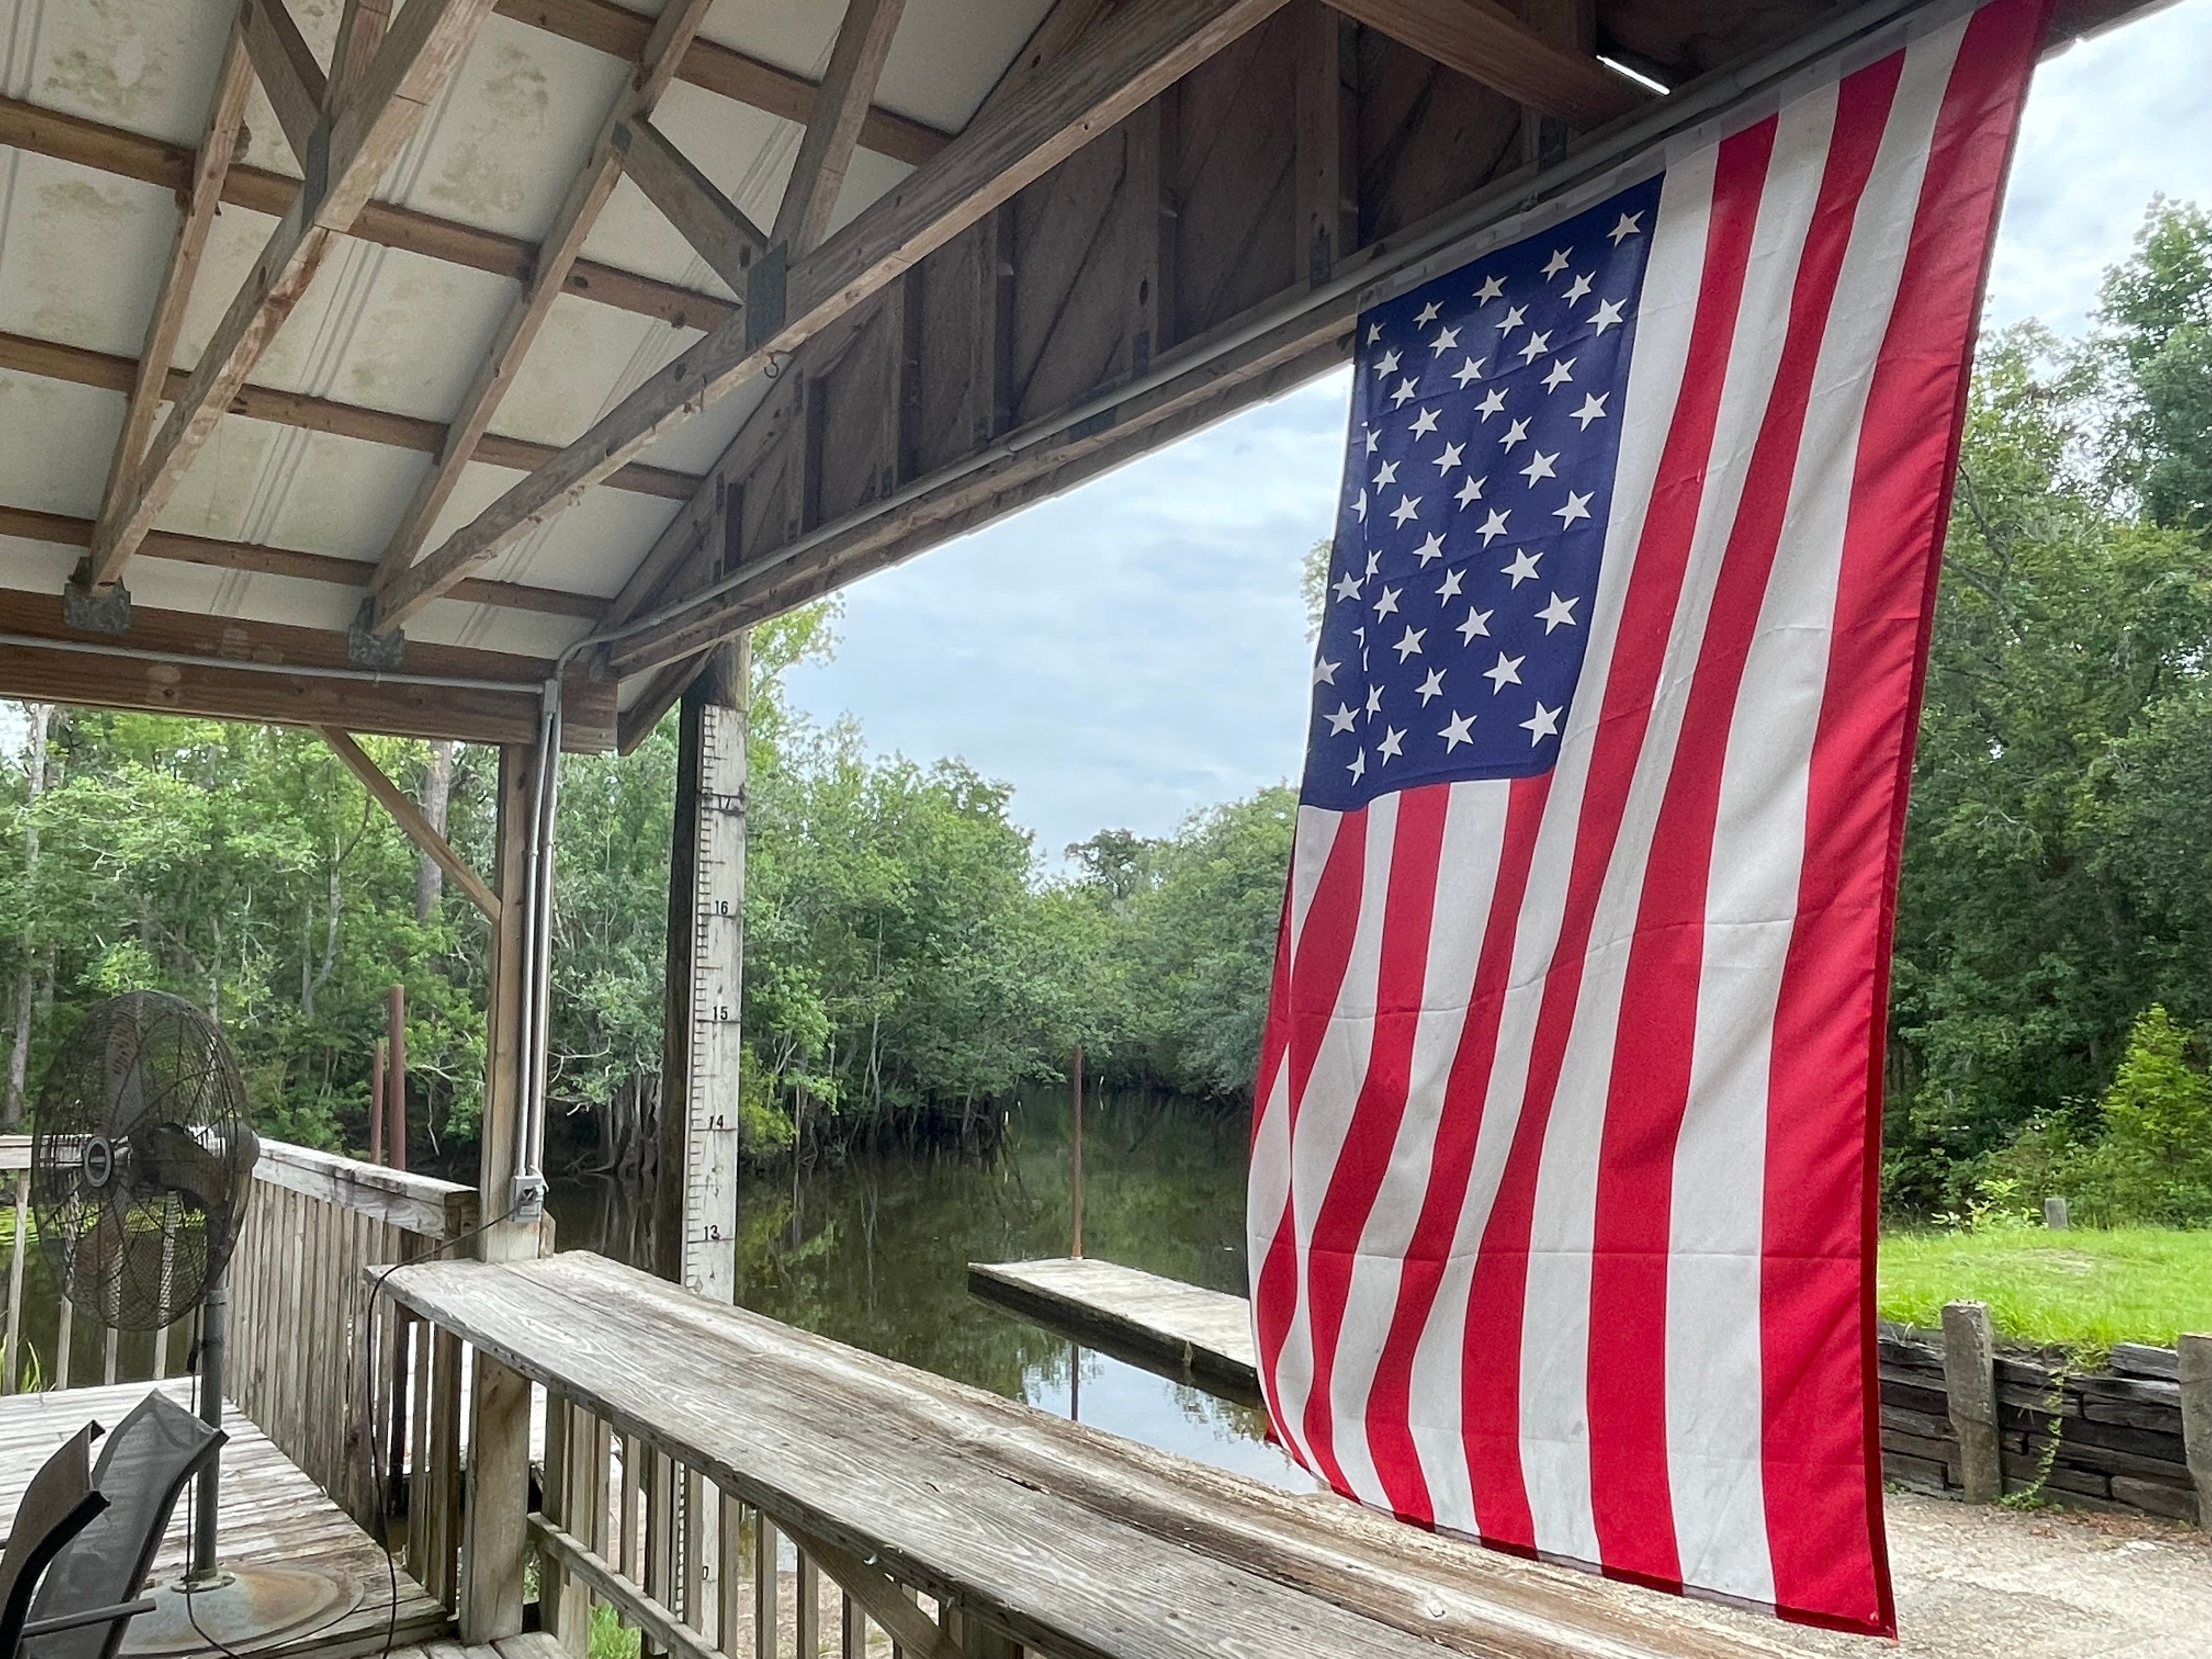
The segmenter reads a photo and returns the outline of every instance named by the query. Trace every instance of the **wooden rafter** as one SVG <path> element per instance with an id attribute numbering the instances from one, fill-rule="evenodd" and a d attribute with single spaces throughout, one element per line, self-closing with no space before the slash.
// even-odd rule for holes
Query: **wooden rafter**
<path id="1" fill-rule="evenodd" d="M 328 88 L 325 73 L 294 21 L 285 0 L 245 0 L 240 15 L 244 35 L 252 66 L 295 157 L 307 165 L 316 129 L 325 112 Z"/>
<path id="2" fill-rule="evenodd" d="M 809 123 L 781 201 L 770 239 L 795 259 L 811 252 L 826 234 L 902 10 L 903 0 L 848 0 L 814 115 Z"/>
<path id="3" fill-rule="evenodd" d="M 92 586 L 112 585 L 263 352 L 312 280 L 334 236 L 350 226 L 428 105 L 443 87 L 489 9 L 492 0 L 411 0 L 362 79 L 317 123 L 328 167 L 320 179 L 310 179 L 276 228 L 252 271 L 212 336 L 186 387 L 112 511 L 103 512 L 90 555 Z"/>
<path id="4" fill-rule="evenodd" d="M 343 403 L 304 393 L 246 384 L 234 397 L 229 413 L 252 419 L 431 454 L 438 453 L 445 441 L 447 423 Z M 0 331 L 0 368 L 128 393 L 132 392 L 143 361 Z M 610 488 L 678 501 L 688 500 L 701 482 L 697 474 L 632 463 L 605 481 Z M 473 460 L 526 472 L 558 453 L 558 446 L 488 433 L 472 453 Z M 179 396 L 189 380 L 188 373 L 173 368 L 149 392 L 149 419 L 160 402 Z"/>
<path id="5" fill-rule="evenodd" d="M 184 193 L 190 189 L 195 155 L 185 148 L 68 114 L 0 97 L 0 144 Z M 533 243 L 390 204 L 371 201 L 348 232 L 352 238 L 520 282 L 527 280 L 538 256 Z M 570 271 L 566 291 L 575 296 L 691 329 L 709 330 L 734 310 L 728 301 L 593 262 L 578 260 Z M 281 219 L 300 191 L 299 180 L 259 168 L 234 164 L 222 184 L 222 203 Z"/>
<path id="6" fill-rule="evenodd" d="M 1633 87 L 1590 56 L 1536 33 L 1497 0 L 1329 0 L 1337 9 L 1480 82 L 1565 119 L 1573 126 L 1592 130 L 1631 112 L 1644 101 Z"/>
<path id="7" fill-rule="evenodd" d="M 328 95 L 343 95 L 367 71 L 388 28 L 395 0 L 345 0 L 333 51 Z"/>
<path id="8" fill-rule="evenodd" d="M 600 621 L 604 629 L 621 628 L 663 592 L 672 570 L 697 550 L 705 527 L 714 516 L 714 489 L 704 483 L 684 511 L 672 520 L 631 574 Z M 1111 9 L 1115 0 L 1056 0 L 979 106 L 978 119 L 1018 95 L 1040 74 L 1067 56 L 1093 22 Z M 779 413 L 773 398 L 750 414 L 708 476 L 711 481 L 732 475 L 734 458 L 758 449 L 763 437 L 760 428 Z M 654 720 L 680 691 L 684 664 L 679 660 L 658 672 L 647 697 L 657 701 Z"/>
<path id="9" fill-rule="evenodd" d="M 142 457 L 162 402 L 171 396 L 172 364 L 193 285 L 222 197 L 223 184 L 236 149 L 252 78 L 245 28 L 234 24 L 219 71 L 210 110 L 164 275 L 128 390 L 128 403 L 102 496 L 102 515 L 118 511 Z"/>
<path id="10" fill-rule="evenodd" d="M 648 120 L 617 126 L 614 139 L 626 174 L 726 283 L 742 294 L 748 267 L 768 246 L 766 234 Z"/>
<path id="11" fill-rule="evenodd" d="M 811 122 L 821 92 L 817 82 L 710 40 L 695 39 L 678 69 L 678 79 L 803 126 Z M 500 15 L 633 63 L 640 61 L 654 20 L 607 0 L 499 0 Z M 953 136 L 880 107 L 868 110 L 860 134 L 861 147 L 913 166 L 931 160 Z"/>
<path id="12" fill-rule="evenodd" d="M 374 568 L 369 562 L 261 544 L 240 542 L 156 529 L 143 543 L 137 557 L 276 576 L 366 590 Z M 544 615 L 596 621 L 605 602 L 589 594 L 477 578 L 457 585 L 445 596 L 455 601 Z M 58 546 L 89 547 L 94 526 L 93 520 L 0 504 L 0 533 Z"/>
<path id="13" fill-rule="evenodd" d="M 423 815 L 416 803 L 407 796 L 349 733 L 329 725 L 316 727 L 326 744 L 384 808 L 404 834 L 444 872 L 489 921 L 497 922 L 501 905 L 494 892 Z"/>
<path id="14" fill-rule="evenodd" d="M 1080 147 L 1274 13 L 1285 0 L 1133 0 L 1110 21 L 1090 31 L 1065 59 L 1040 73 L 1021 94 L 979 118 L 939 156 L 789 270 L 785 323 L 764 338 L 750 338 L 743 317 L 728 321 L 658 371 L 552 461 L 532 472 L 380 593 L 375 623 L 385 631 L 400 627 L 423 604 L 564 507 L 673 426 L 760 373 Z"/>
<path id="15" fill-rule="evenodd" d="M 570 184 L 529 281 L 510 305 L 447 432 L 445 445 L 419 483 L 381 556 L 373 593 L 381 613 L 384 596 L 405 574 L 427 538 L 563 289 L 567 276 L 621 175 L 622 157 L 613 140 L 626 123 L 646 118 L 669 84 L 712 0 L 670 0 L 647 44 L 643 68 L 608 110 L 585 165 Z"/>

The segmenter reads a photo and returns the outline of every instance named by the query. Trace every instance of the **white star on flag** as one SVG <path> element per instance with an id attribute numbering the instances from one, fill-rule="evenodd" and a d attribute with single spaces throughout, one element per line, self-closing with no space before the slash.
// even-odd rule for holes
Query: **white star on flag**
<path id="1" fill-rule="evenodd" d="M 1574 605 L 1578 603 L 1578 597 L 1564 599 L 1554 592 L 1547 605 L 1535 614 L 1545 622 L 1547 635 L 1560 625 L 1575 626 L 1577 622 L 1572 613 Z"/>
<path id="2" fill-rule="evenodd" d="M 1455 711 L 1446 726 L 1437 734 L 1446 741 L 1447 754 L 1462 744 L 1472 741 L 1471 731 L 1474 717 L 1462 714 Z"/>
<path id="3" fill-rule="evenodd" d="M 1558 719 L 1560 710 L 1547 708 L 1540 701 L 1535 706 L 1535 713 L 1530 720 L 1517 723 L 1522 728 L 1531 732 L 1531 747 L 1546 738 L 1558 735 Z"/>
<path id="4" fill-rule="evenodd" d="M 1520 684 L 1519 667 L 1526 660 L 1526 657 L 1509 657 L 1501 651 L 1492 668 L 1484 671 L 1484 677 L 1492 680 L 1494 695 L 1502 693 L 1507 684 Z"/>

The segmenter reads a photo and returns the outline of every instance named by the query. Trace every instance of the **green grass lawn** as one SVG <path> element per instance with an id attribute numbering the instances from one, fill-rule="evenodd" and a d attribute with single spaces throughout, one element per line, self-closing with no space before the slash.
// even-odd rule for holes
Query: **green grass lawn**
<path id="1" fill-rule="evenodd" d="M 1983 1299 L 2001 1337 L 2032 1343 L 2104 1347 L 2119 1340 L 2171 1345 L 2178 1331 L 2212 1331 L 2212 1231 L 2154 1229 L 2046 1231 L 2031 1228 L 1972 1232 L 1913 1231 L 1888 1234 L 1881 1239 L 1879 1261 L 1879 1304 L 1881 1317 L 1931 1328 L 1940 1325 L 1940 1308 L 1948 1299 Z"/>

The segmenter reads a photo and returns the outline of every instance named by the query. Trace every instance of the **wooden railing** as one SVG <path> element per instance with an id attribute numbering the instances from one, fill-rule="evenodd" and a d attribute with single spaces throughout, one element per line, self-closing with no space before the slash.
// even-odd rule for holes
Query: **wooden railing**
<path id="1" fill-rule="evenodd" d="M 406 1441 L 398 1423 L 443 1390 L 459 1397 L 459 1370 L 441 1371 L 427 1330 L 403 1319 L 371 1322 L 367 1314 L 375 1269 L 421 1256 L 473 1231 L 478 1210 L 475 1188 L 282 1143 L 263 1141 L 254 1188 L 228 1273 L 230 1316 L 225 1393 L 288 1457 L 365 1526 L 386 1493 L 404 1497 L 396 1456 Z"/>
<path id="2" fill-rule="evenodd" d="M 429 1410 L 433 1396 L 459 1396 L 458 1344 L 447 1342 L 444 1369 L 428 1329 L 402 1318 L 371 1324 L 365 1314 L 374 1268 L 420 1256 L 471 1231 L 477 1222 L 475 1189 L 276 1141 L 263 1141 L 251 1199 L 228 1269 L 229 1321 L 226 1394 L 299 1467 L 362 1522 L 378 1509 L 379 1486 L 404 1498 L 406 1486 L 395 1457 L 406 1443 L 395 1420 Z M 0 1137 L 0 1177 L 6 1178 L 10 1237 L 4 1340 L 0 1342 L 0 1392 L 21 1381 L 28 1339 L 24 1310 L 30 1291 L 29 1137 Z M 64 1300 L 52 1362 L 35 1379 L 50 1389 L 118 1381 L 118 1332 L 105 1326 L 101 1376 L 72 1375 L 70 1356 L 82 1315 Z M 163 1376 L 174 1344 L 168 1331 L 154 1345 L 152 1376 Z"/>
<path id="3" fill-rule="evenodd" d="M 959 1610 L 930 1600 L 884 1571 L 745 1502 L 649 1439 L 621 1434 L 604 1418 L 556 1393 L 548 1395 L 543 1507 L 528 1516 L 528 1542 L 537 1559 L 542 1626 L 578 1656 L 588 1653 L 594 1608 L 606 1607 L 623 1627 L 638 1632 L 642 1651 L 691 1659 L 864 1658 L 885 1652 L 922 1658 L 1020 1654 L 1012 1640 L 980 1626 L 963 1632 Z"/>

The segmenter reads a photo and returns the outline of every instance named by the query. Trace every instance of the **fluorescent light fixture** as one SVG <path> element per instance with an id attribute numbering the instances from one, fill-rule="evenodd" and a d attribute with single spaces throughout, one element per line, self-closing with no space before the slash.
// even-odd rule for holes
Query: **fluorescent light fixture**
<path id="1" fill-rule="evenodd" d="M 1662 82 L 1610 57 L 1599 54 L 1597 60 L 1610 70 L 1637 85 L 1661 96 L 1669 95 L 1673 89 Z"/>

